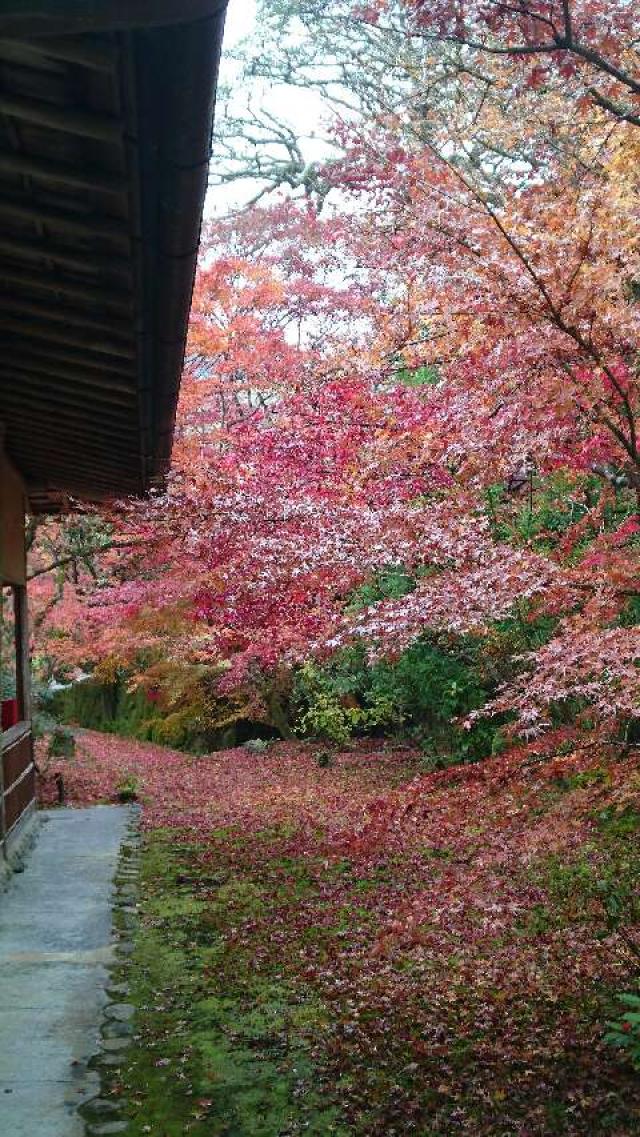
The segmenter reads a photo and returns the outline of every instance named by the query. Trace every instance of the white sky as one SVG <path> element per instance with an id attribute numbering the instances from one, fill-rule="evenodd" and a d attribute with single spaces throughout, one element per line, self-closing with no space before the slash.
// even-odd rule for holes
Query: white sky
<path id="1" fill-rule="evenodd" d="M 224 37 L 224 47 L 232 46 L 241 38 L 249 33 L 255 28 L 256 16 L 256 7 L 255 0 L 230 0 L 227 12 Z"/>
<path id="2" fill-rule="evenodd" d="M 299 136 L 313 134 L 320 130 L 326 111 L 319 94 L 298 88 L 292 101 L 291 88 L 265 86 L 261 93 L 262 104 L 279 119 L 291 125 Z M 234 68 L 230 61 L 225 60 L 225 52 L 256 29 L 256 0 L 230 0 L 226 18 L 221 67 L 221 79 L 233 83 Z M 258 183 L 243 182 L 210 187 L 205 204 L 205 216 L 212 216 L 225 213 L 249 200 L 262 185 Z M 323 161 L 332 152 L 321 139 L 307 138 L 304 142 L 304 159 Z M 243 106 L 243 90 L 238 86 L 238 103 Z"/>

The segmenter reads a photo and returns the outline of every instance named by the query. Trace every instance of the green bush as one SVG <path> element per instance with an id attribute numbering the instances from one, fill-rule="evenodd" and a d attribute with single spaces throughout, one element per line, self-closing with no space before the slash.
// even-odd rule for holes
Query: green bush
<path id="1" fill-rule="evenodd" d="M 120 684 L 100 684 L 91 680 L 84 680 L 72 684 L 54 694 L 48 701 L 48 710 L 56 717 L 63 721 L 72 722 L 88 729 L 111 731 L 114 722 L 123 711 L 126 694 Z"/>
<path id="2" fill-rule="evenodd" d="M 356 611 L 385 599 L 400 599 L 415 589 L 416 581 L 402 565 L 389 567 L 376 573 L 371 580 L 357 588 L 351 596 L 348 607 L 348 611 Z"/>
<path id="3" fill-rule="evenodd" d="M 106 685 L 90 679 L 72 685 L 54 696 L 51 706 L 52 713 L 62 720 L 87 728 L 186 749 L 203 749 L 202 729 L 189 708 L 170 712 L 151 701 L 146 691 L 141 688 L 130 690 L 127 685 L 127 677 L 123 676 L 114 683 Z"/>
<path id="4" fill-rule="evenodd" d="M 304 736 L 324 739 L 340 745 L 346 744 L 353 735 L 357 728 L 365 726 L 366 714 L 363 708 L 350 704 L 334 684 L 330 673 L 312 662 L 307 662 L 300 667 L 296 677 L 295 701 L 299 711 L 297 726 L 299 733 Z"/>
<path id="5" fill-rule="evenodd" d="M 425 750 L 427 769 L 455 761 L 472 761 L 497 752 L 503 745 L 499 727 L 494 721 L 481 721 L 466 730 L 458 721 L 491 697 L 492 685 L 485 676 L 480 642 L 468 638 L 439 643 L 425 637 L 407 650 L 398 660 L 368 663 L 363 647 L 346 648 L 323 666 L 307 661 L 295 675 L 293 701 L 296 712 L 296 729 L 300 735 L 328 740 L 343 745 L 355 736 L 382 733 L 408 734 Z"/>
<path id="6" fill-rule="evenodd" d="M 608 1031 L 604 1037 L 605 1042 L 625 1051 L 631 1063 L 636 1070 L 640 1071 L 640 995 L 631 993 L 625 993 L 618 996 L 618 1001 L 629 1009 L 617 1020 L 607 1022 Z"/>
<path id="7" fill-rule="evenodd" d="M 231 698 L 218 698 L 216 694 L 216 670 L 198 665 L 174 665 L 167 661 L 160 661 L 142 677 L 137 686 L 132 686 L 130 675 L 123 671 L 117 672 L 113 681 L 103 681 L 97 676 L 73 684 L 48 696 L 46 702 L 47 714 L 57 720 L 96 730 L 158 743 L 193 753 L 202 753 L 237 744 L 239 727 L 247 727 L 243 704 Z"/>
<path id="8" fill-rule="evenodd" d="M 165 717 L 161 717 L 151 720 L 149 737 L 151 741 L 176 749 L 199 750 L 206 750 L 206 742 L 198 716 L 193 714 L 192 708 L 188 707 L 180 711 L 171 712 Z"/>

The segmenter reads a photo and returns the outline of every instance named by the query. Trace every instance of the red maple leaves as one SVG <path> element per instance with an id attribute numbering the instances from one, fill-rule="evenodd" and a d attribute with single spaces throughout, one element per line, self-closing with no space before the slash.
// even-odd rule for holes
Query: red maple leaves
<path id="1" fill-rule="evenodd" d="M 512 54 L 488 51 L 492 43 L 533 42 L 542 25 L 563 15 L 547 7 L 413 6 L 420 32 L 444 42 L 477 30 L 490 85 L 470 127 L 466 106 L 424 129 L 413 108 L 338 128 L 345 156 L 328 173 L 342 195 L 340 207 L 322 217 L 306 203 L 286 202 L 208 227 L 196 289 L 172 470 L 166 489 L 145 504 L 126 506 L 113 521 L 132 550 L 108 587 L 92 588 L 80 622 L 75 607 L 52 616 L 67 634 L 56 646 L 57 656 L 90 663 L 105 654 L 135 670 L 156 655 L 217 666 L 223 691 L 363 638 L 374 656 L 399 653 L 426 630 L 480 634 L 517 611 L 526 622 L 543 617 L 558 621 L 552 642 L 514 663 L 514 681 L 501 692 L 491 709 L 514 712 L 524 731 L 540 729 L 553 703 L 588 702 L 608 725 L 632 714 L 638 702 L 637 632 L 626 611 L 637 590 L 639 548 L 634 498 L 640 494 L 640 397 L 635 350 L 638 332 L 637 133 L 628 121 L 585 112 L 567 74 L 546 83 L 544 68 L 573 66 L 571 52 L 527 65 L 527 90 L 512 92 Z M 379 571 L 400 565 L 415 581 L 407 596 L 354 610 L 353 594 Z M 557 479 L 566 481 L 565 506 L 576 520 L 546 533 L 533 532 L 535 508 Z M 614 50 L 596 28 L 587 5 L 574 5 L 572 36 L 595 52 Z M 625 13 L 617 6 L 615 59 L 622 60 Z M 377 4 L 359 18 L 376 21 L 386 6 Z"/>

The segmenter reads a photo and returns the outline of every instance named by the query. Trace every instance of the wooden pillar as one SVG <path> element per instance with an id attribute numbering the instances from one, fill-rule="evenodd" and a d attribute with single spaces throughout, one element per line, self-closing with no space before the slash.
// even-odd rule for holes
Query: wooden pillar
<path id="1" fill-rule="evenodd" d="M 29 651 L 29 632 L 26 581 L 25 516 L 26 499 L 21 478 L 6 457 L 2 448 L 3 437 L 0 432 L 0 585 L 10 587 L 13 599 L 13 628 L 14 632 L 16 695 L 19 722 L 0 734 L 0 845 L 2 858 L 10 860 L 9 845 L 15 846 L 15 839 L 24 829 L 35 808 L 35 772 L 31 726 L 31 697 Z M 0 674 L 7 665 L 0 645 Z M 5 620 L 4 597 L 0 619 Z"/>
<path id="2" fill-rule="evenodd" d="M 26 508 L 26 496 L 22 479 L 4 452 L 4 429 L 0 423 L 0 582 L 20 586 L 26 586 L 25 512 Z"/>
<path id="3" fill-rule="evenodd" d="M 5 836 L 6 832 L 5 803 L 4 769 L 3 754 L 2 734 L 0 731 L 0 860 L 4 860 L 6 856 Z M 4 629 L 4 590 L 1 586 L 3 581 L 0 575 L 0 630 Z M 3 655 L 3 647 L 4 637 L 0 636 L 0 679 L 2 678 L 6 664 Z"/>
<path id="4" fill-rule="evenodd" d="M 25 585 L 14 586 L 15 638 L 16 666 L 16 693 L 18 701 L 20 721 L 27 721 L 31 719 L 31 683 L 29 645 L 30 640 L 28 615 L 27 592 Z"/>

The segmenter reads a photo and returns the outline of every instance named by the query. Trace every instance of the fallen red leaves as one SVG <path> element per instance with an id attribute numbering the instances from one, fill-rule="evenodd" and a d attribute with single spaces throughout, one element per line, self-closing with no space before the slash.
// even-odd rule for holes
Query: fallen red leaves
<path id="1" fill-rule="evenodd" d="M 359 752 L 337 755 L 330 771 L 317 767 L 309 747 L 301 743 L 280 743 L 259 756 L 240 747 L 199 758 L 151 744 L 83 730 L 77 732 L 78 756 L 73 762 L 60 764 L 69 801 L 76 805 L 116 799 L 118 782 L 130 775 L 139 780 L 139 796 L 144 804 L 144 825 L 148 828 L 166 827 L 189 830 L 191 834 L 205 839 L 212 829 L 236 825 L 246 832 L 293 822 L 297 830 L 317 831 L 318 826 L 340 829 L 348 822 L 355 826 L 365 817 L 365 808 L 372 799 L 406 774 L 401 758 L 410 756 L 408 751 L 391 752 L 363 747 Z M 52 783 L 48 780 L 43 787 L 43 801 L 53 801 Z"/>
<path id="2" fill-rule="evenodd" d="M 265 908 L 238 914 L 227 937 L 227 952 L 248 954 L 257 973 L 274 966 L 326 1009 L 310 1031 L 309 1050 L 328 1081 L 354 1134 L 420 1133 L 631 1135 L 640 1113 L 640 1094 L 618 1057 L 600 1041 L 611 993 L 632 985 L 636 965 L 627 944 L 635 935 L 632 882 L 638 859 L 636 822 L 640 805 L 640 754 L 616 760 L 590 748 L 546 758 L 529 747 L 482 763 L 420 776 L 418 754 L 368 747 L 336 755 L 330 768 L 320 768 L 309 745 L 281 743 L 258 755 L 238 748 L 198 759 L 155 746 L 82 731 L 76 760 L 60 764 L 72 804 L 113 799 L 117 784 L 129 776 L 138 780 L 146 829 L 168 828 L 198 851 L 199 863 L 229 867 L 258 890 Z M 545 745 L 568 749 L 559 736 Z M 606 907 L 613 896 L 618 916 Z"/>

